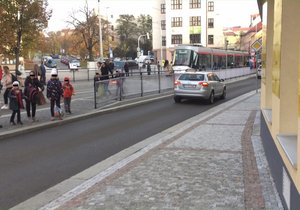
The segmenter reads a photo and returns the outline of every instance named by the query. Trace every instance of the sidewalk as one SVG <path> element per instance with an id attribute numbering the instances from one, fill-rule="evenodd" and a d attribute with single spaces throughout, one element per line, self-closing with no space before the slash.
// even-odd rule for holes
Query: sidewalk
<path id="1" fill-rule="evenodd" d="M 12 209 L 283 209 L 270 174 L 259 134 L 260 130 L 260 110 L 259 105 L 260 95 L 254 91 L 217 106 L 202 114 L 196 116 L 151 137 L 117 154 L 77 175 L 20 204 Z"/>

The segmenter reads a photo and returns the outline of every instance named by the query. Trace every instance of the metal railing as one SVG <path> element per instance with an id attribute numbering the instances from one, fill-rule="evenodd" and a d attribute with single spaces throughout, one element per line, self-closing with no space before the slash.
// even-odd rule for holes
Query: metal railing
<path id="1" fill-rule="evenodd" d="M 126 98 L 134 98 L 141 97 L 152 94 L 158 94 L 173 90 L 174 80 L 174 76 L 164 71 L 151 71 L 150 73 L 141 71 L 142 72 L 133 72 L 126 77 L 124 73 L 120 74 L 114 74 L 110 79 L 106 80 L 94 80 L 94 94 L 95 108 L 98 108 L 98 106 L 109 104 L 113 101 L 120 101 Z"/>

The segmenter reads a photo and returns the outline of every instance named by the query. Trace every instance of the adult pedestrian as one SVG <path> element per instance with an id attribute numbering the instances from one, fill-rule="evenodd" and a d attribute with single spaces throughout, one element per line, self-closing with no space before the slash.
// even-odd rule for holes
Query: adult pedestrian
<path id="1" fill-rule="evenodd" d="M 43 61 L 41 61 L 40 70 L 41 74 L 40 78 L 40 82 L 44 85 L 46 85 L 46 69 Z"/>
<path id="2" fill-rule="evenodd" d="M 94 78 L 94 84 L 95 92 L 97 93 L 99 88 L 100 82 L 99 82 L 101 77 L 99 72 L 96 72 Z"/>
<path id="3" fill-rule="evenodd" d="M 161 66 L 159 61 L 157 61 L 157 68 L 158 74 L 159 74 L 161 70 Z"/>
<path id="4" fill-rule="evenodd" d="M 10 91 L 12 88 L 12 84 L 15 79 L 16 81 L 16 77 L 11 74 L 8 66 L 4 66 L 3 69 L 3 74 L 1 83 L 2 83 L 4 90 L 3 99 L 4 97 L 4 105 L 0 108 L 3 109 L 8 109 L 8 95 Z"/>
<path id="5" fill-rule="evenodd" d="M 62 84 L 59 79 L 58 76 L 57 70 L 56 69 L 52 69 L 51 73 L 51 77 L 47 84 L 47 98 L 49 99 L 50 103 L 50 109 L 51 117 L 51 121 L 55 120 L 54 110 L 55 106 L 58 113 L 58 117 L 61 121 L 62 119 L 62 112 L 60 104 L 60 100 L 63 94 L 63 91 Z"/>
<path id="6" fill-rule="evenodd" d="M 164 71 L 165 71 L 167 76 L 170 76 L 172 73 L 172 69 L 170 64 L 168 60 L 165 60 L 164 67 Z"/>
<path id="7" fill-rule="evenodd" d="M 114 77 L 113 72 L 114 74 L 114 62 L 111 60 L 110 60 L 108 65 L 109 67 L 109 71 L 112 76 L 113 77 Z"/>
<path id="8" fill-rule="evenodd" d="M 38 97 L 38 93 L 43 91 L 44 89 L 44 85 L 39 81 L 34 72 L 35 71 L 30 71 L 29 76 L 26 77 L 25 82 L 25 88 L 24 93 L 26 97 L 25 101 L 26 103 L 26 108 L 27 116 L 30 120 L 31 117 L 32 122 L 33 122 L 37 121 L 35 117 L 36 112 L 36 108 Z"/>
<path id="9" fill-rule="evenodd" d="M 24 63 L 23 61 L 20 61 L 18 68 L 18 70 L 20 73 L 21 74 L 17 76 L 18 79 L 20 83 L 21 87 L 24 87 L 24 82 L 26 78 L 27 75 L 26 75 Z"/>
<path id="10" fill-rule="evenodd" d="M 3 72 L 2 66 L 0 64 L 0 93 L 1 93 L 3 86 L 1 80 L 2 80 Z"/>
<path id="11" fill-rule="evenodd" d="M 129 66 L 127 61 L 125 61 L 124 68 L 126 78 L 127 77 L 129 76 Z"/>
<path id="12" fill-rule="evenodd" d="M 123 97 L 124 93 L 123 83 L 124 81 L 124 74 L 118 71 L 116 71 L 116 76 L 115 74 L 117 88 L 116 90 L 116 94 L 117 98 L 118 96 Z"/>
<path id="13" fill-rule="evenodd" d="M 34 67 L 33 72 L 34 70 L 35 77 L 39 79 L 40 74 L 41 76 L 41 71 L 37 63 L 36 65 L 35 63 Z"/>
<path id="14" fill-rule="evenodd" d="M 101 69 L 101 75 L 100 80 L 104 81 L 102 82 L 104 87 L 104 94 L 107 95 L 111 95 L 111 93 L 108 87 L 109 85 L 109 64 L 106 60 L 106 62 L 102 64 Z"/>
<path id="15" fill-rule="evenodd" d="M 150 75 L 151 73 L 151 69 L 150 60 L 148 60 L 146 66 L 147 64 L 147 74 Z"/>

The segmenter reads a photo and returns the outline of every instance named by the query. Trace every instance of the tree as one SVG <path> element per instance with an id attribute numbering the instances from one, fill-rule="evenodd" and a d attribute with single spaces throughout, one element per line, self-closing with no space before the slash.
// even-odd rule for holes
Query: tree
<path id="1" fill-rule="evenodd" d="M 77 18 L 78 16 L 74 13 L 70 16 L 72 20 L 67 22 L 73 25 L 75 29 L 74 30 L 74 35 L 80 37 L 82 38 L 80 39 L 76 39 L 79 41 L 75 44 L 77 45 L 81 45 L 83 43 L 88 52 L 90 62 L 94 60 L 94 54 L 93 49 L 96 44 L 99 43 L 99 35 L 98 18 L 93 12 L 93 10 L 91 10 L 90 11 L 86 0 L 86 3 L 84 7 L 85 8 L 78 10 L 80 11 L 78 12 L 83 14 L 85 18 L 83 21 Z"/>
<path id="2" fill-rule="evenodd" d="M 120 15 L 119 19 L 117 20 L 117 24 L 116 31 L 119 37 L 120 41 L 120 42 L 118 46 L 114 51 L 117 56 L 122 57 L 135 57 L 136 55 L 137 50 L 137 45 L 138 37 L 141 35 L 145 35 L 148 33 L 152 34 L 151 33 L 152 29 L 152 20 L 151 16 L 147 15 L 147 16 L 143 15 L 139 16 L 136 20 L 133 15 Z M 142 45 L 141 44 L 142 48 L 145 52 L 152 50 L 152 40 L 142 39 L 145 40 Z"/>
<path id="3" fill-rule="evenodd" d="M 119 56 L 120 57 L 131 57 L 136 50 L 137 45 L 132 43 L 136 43 L 138 38 L 137 31 L 137 25 L 135 17 L 132 15 L 120 15 L 119 19 L 117 20 L 117 24 L 116 31 L 119 37 L 120 41 L 120 42 L 119 46 L 115 50 L 115 54 Z"/>
<path id="4" fill-rule="evenodd" d="M 146 15 L 141 15 L 137 18 L 137 22 L 138 32 L 140 35 L 144 35 L 148 33 L 152 36 L 152 17 L 150 15 L 144 16 Z M 142 46 L 141 46 L 144 51 L 145 52 L 152 51 L 152 39 L 147 39 L 145 38 Z"/>
<path id="5" fill-rule="evenodd" d="M 46 28 L 52 13 L 52 11 L 47 11 L 48 4 L 47 0 L 18 0 L 10 1 L 6 0 L 1 2 L 0 11 L 0 49 L 3 54 L 7 56 L 15 55 L 16 61 L 16 70 L 19 63 L 19 56 L 22 55 L 22 49 L 28 47 L 33 47 L 36 40 L 39 37 L 42 30 Z"/>

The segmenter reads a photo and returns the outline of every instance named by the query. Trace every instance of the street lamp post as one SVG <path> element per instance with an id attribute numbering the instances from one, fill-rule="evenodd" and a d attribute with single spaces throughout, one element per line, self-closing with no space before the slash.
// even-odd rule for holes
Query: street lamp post
<path id="1" fill-rule="evenodd" d="M 101 21 L 100 8 L 100 0 L 98 0 L 98 10 L 99 26 L 99 40 L 100 54 L 100 58 L 103 58 L 103 49 L 102 34 L 102 25 Z"/>
<path id="2" fill-rule="evenodd" d="M 24 7 L 26 6 L 22 5 L 20 11 L 19 9 L 17 17 L 18 21 L 17 38 L 17 45 L 15 49 L 16 60 L 15 71 L 16 76 L 17 74 L 19 63 L 20 52 L 21 44 L 22 35 L 23 25 L 23 19 Z"/>

